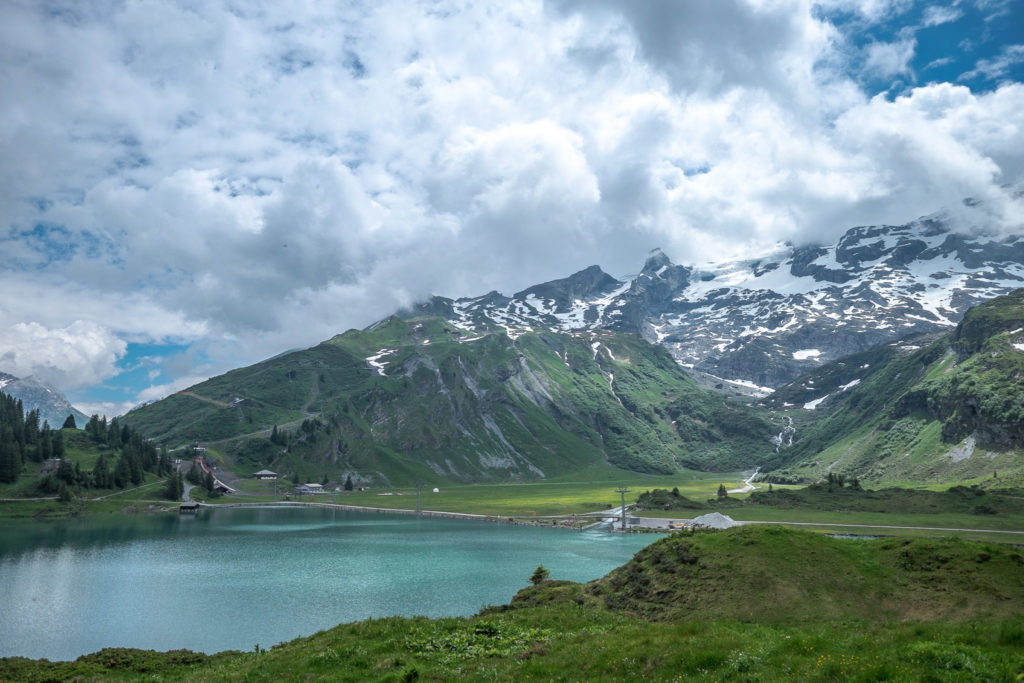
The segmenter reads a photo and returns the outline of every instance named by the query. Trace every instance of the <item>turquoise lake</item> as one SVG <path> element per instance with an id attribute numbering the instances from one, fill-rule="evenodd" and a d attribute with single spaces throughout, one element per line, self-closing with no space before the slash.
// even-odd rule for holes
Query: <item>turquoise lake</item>
<path id="1" fill-rule="evenodd" d="M 573 531 L 449 519 L 304 508 L 238 508 L 202 511 L 197 515 L 145 515 L 100 517 L 46 522 L 7 520 L 0 529 L 0 655 L 65 660 L 109 646 L 165 650 L 183 648 L 210 653 L 227 649 L 250 650 L 257 644 L 264 648 L 346 622 L 391 615 L 457 616 L 474 614 L 486 605 L 507 603 L 540 563 L 546 565 L 553 578 L 586 581 L 605 575 L 659 536 L 614 534 L 602 531 Z"/>

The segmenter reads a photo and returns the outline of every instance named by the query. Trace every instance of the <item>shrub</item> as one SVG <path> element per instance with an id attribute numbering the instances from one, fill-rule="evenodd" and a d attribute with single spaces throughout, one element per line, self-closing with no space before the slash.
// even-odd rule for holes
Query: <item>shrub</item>
<path id="1" fill-rule="evenodd" d="M 538 565 L 538 566 L 530 577 L 530 581 L 533 585 L 537 585 L 549 579 L 551 572 L 542 565 Z"/>

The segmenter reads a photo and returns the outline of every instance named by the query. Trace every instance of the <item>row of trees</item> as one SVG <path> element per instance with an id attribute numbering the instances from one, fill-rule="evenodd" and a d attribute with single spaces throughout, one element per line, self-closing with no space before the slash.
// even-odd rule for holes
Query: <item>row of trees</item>
<path id="1" fill-rule="evenodd" d="M 101 453 L 90 471 L 84 470 L 79 462 L 72 464 L 66 455 L 62 431 L 51 429 L 45 420 L 40 427 L 38 410 L 24 412 L 22 401 L 0 392 L 0 482 L 13 483 L 18 480 L 27 461 L 41 462 L 54 458 L 61 459 L 55 472 L 40 479 L 39 488 L 42 493 L 62 493 L 68 488 L 83 488 L 110 489 L 141 485 L 147 472 L 162 476 L 172 473 L 173 463 L 166 450 L 159 450 L 129 427 L 120 425 L 116 417 L 108 423 L 107 419 L 93 415 L 84 430 Z M 69 416 L 63 427 L 76 427 L 73 416 Z"/>
<path id="2" fill-rule="evenodd" d="M 842 490 L 845 486 L 854 491 L 860 491 L 862 488 L 858 478 L 854 477 L 847 479 L 845 475 L 840 473 L 836 474 L 829 471 L 825 484 L 830 492 L 838 489 Z"/>
<path id="3" fill-rule="evenodd" d="M 71 482 L 85 488 L 123 488 L 141 485 L 147 472 L 162 476 L 170 474 L 173 469 L 173 462 L 165 450 L 159 450 L 134 433 L 131 439 L 121 447 L 120 452 L 101 453 L 90 472 L 86 473 L 81 471 L 76 464 L 76 470 L 81 473 Z"/>
<path id="4" fill-rule="evenodd" d="M 317 436 L 318 432 L 323 431 L 330 432 L 330 426 L 325 424 L 317 417 L 304 419 L 299 428 L 294 432 L 288 432 L 283 429 L 278 430 L 278 425 L 274 424 L 269 439 L 271 443 L 287 448 L 293 440 L 298 440 L 307 441 L 311 439 L 315 441 Z"/>
<path id="5" fill-rule="evenodd" d="M 62 458 L 65 453 L 62 433 L 58 430 L 53 430 L 45 419 L 40 426 L 40 415 L 38 410 L 32 410 L 25 414 L 21 400 L 0 392 L 0 483 L 11 483 L 16 482 L 26 461 L 40 462 L 53 458 Z"/>

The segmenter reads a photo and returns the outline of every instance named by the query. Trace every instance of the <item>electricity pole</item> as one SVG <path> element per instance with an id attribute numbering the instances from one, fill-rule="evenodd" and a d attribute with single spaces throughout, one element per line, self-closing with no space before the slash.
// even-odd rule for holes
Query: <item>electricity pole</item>
<path id="1" fill-rule="evenodd" d="M 620 493 L 621 499 L 621 505 L 620 509 L 621 517 L 621 527 L 622 531 L 625 531 L 627 527 L 626 508 L 625 501 L 625 495 L 630 489 L 623 487 L 615 490 Z"/>

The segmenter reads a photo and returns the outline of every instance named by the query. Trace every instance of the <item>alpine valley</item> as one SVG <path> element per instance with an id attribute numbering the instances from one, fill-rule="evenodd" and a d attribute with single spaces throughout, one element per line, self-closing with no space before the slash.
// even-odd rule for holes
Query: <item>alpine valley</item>
<path id="1" fill-rule="evenodd" d="M 1024 442 L 1024 293 L 1014 290 L 1024 284 L 1024 237 L 958 234 L 943 213 L 902 225 L 852 228 L 834 245 L 779 248 L 759 259 L 699 266 L 674 265 L 660 249 L 652 252 L 638 275 L 617 280 L 597 266 L 506 296 L 495 291 L 475 298 L 432 298 L 361 331 L 351 330 L 306 350 L 293 352 L 222 375 L 124 415 L 122 422 L 168 446 L 203 441 L 230 459 L 239 473 L 260 469 L 368 483 L 518 481 L 560 476 L 602 465 L 649 473 L 670 473 L 685 468 L 719 472 L 758 468 L 776 481 L 816 481 L 831 471 L 874 482 L 962 480 L 995 470 L 1020 477 Z"/>

